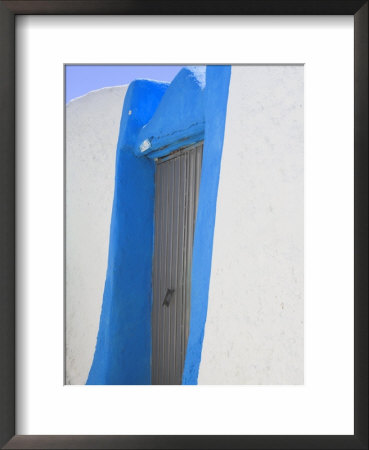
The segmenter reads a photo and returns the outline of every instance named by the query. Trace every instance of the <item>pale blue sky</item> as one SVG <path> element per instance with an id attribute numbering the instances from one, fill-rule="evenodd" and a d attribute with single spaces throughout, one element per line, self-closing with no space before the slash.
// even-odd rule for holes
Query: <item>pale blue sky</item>
<path id="1" fill-rule="evenodd" d="M 83 95 L 90 91 L 106 87 L 127 84 L 135 79 L 140 78 L 152 79 L 162 81 L 171 81 L 183 66 L 163 65 L 154 65 L 156 66 L 143 65 L 66 65 L 65 94 L 65 100 L 67 104 L 72 99 Z"/>

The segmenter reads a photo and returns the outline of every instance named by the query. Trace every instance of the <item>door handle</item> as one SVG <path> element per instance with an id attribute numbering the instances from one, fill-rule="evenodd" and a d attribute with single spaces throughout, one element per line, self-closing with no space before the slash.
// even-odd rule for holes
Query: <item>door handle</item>
<path id="1" fill-rule="evenodd" d="M 174 289 L 170 289 L 168 288 L 162 304 L 162 306 L 166 306 L 168 307 L 170 303 L 172 296 L 175 290 Z"/>

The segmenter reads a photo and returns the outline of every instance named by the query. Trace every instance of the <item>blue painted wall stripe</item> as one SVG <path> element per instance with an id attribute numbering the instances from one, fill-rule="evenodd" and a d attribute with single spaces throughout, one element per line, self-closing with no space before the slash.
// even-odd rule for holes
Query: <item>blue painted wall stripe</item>
<path id="1" fill-rule="evenodd" d="M 116 160 L 115 188 L 111 222 L 108 264 L 100 323 L 95 352 L 87 384 L 151 384 L 150 362 L 151 358 L 151 310 L 152 292 L 151 285 L 154 217 L 154 177 L 155 167 L 154 162 L 146 158 L 137 158 L 134 154 L 134 145 L 138 132 L 151 118 L 167 88 L 167 84 L 138 79 L 130 85 L 125 98 L 121 121 Z"/>
<path id="2" fill-rule="evenodd" d="M 205 134 L 200 188 L 194 240 L 192 272 L 190 331 L 188 342 L 182 384 L 192 385 L 197 384 L 207 312 L 213 243 L 218 187 L 226 117 L 231 66 L 208 66 L 206 70 L 205 111 Z"/>

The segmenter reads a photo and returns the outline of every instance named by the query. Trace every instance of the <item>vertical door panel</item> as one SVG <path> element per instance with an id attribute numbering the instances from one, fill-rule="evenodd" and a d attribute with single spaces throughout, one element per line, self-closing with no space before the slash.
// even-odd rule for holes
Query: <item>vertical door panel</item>
<path id="1" fill-rule="evenodd" d="M 156 169 L 155 182 L 155 224 L 153 274 L 152 338 L 152 384 L 181 384 L 186 349 L 189 331 L 192 254 L 194 233 L 199 191 L 203 143 L 194 146 L 180 150 L 165 158 L 158 161 Z"/>

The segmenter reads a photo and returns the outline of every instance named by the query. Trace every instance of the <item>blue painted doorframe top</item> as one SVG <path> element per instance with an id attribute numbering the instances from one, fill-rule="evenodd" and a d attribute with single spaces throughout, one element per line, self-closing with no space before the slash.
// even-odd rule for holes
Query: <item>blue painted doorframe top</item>
<path id="1" fill-rule="evenodd" d="M 207 310 L 217 194 L 231 70 L 230 66 L 204 66 L 183 68 L 170 85 L 148 80 L 136 80 L 130 84 L 125 98 L 121 120 L 116 159 L 115 189 L 111 221 L 108 264 L 99 329 L 94 357 L 86 384 L 151 384 L 151 341 L 152 267 L 154 224 L 155 158 L 165 155 L 176 149 L 204 139 L 203 159 L 197 218 L 195 229 L 192 273 L 190 332 L 188 342 L 182 384 L 197 384 Z"/>

